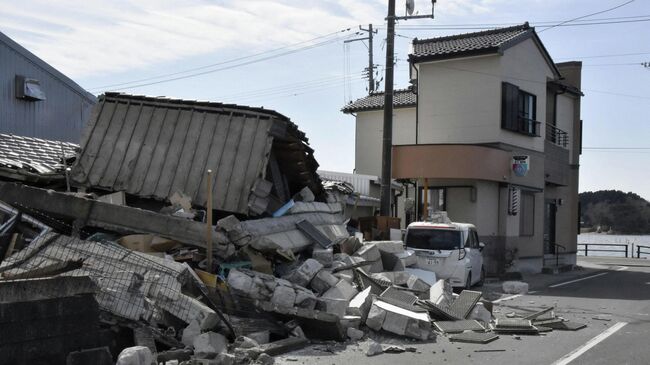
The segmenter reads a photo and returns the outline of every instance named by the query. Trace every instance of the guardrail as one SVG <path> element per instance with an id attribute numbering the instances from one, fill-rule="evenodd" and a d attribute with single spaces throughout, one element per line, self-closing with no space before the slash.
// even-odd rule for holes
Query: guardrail
<path id="1" fill-rule="evenodd" d="M 629 256 L 629 244 L 621 244 L 609 243 L 605 244 L 589 243 L 578 243 L 578 247 L 577 251 L 584 251 L 586 257 L 589 252 L 606 252 L 619 253 L 623 253 L 626 258 L 630 257 Z M 601 249 L 595 248 L 590 249 L 590 246 L 601 247 L 605 246 L 610 247 L 614 246 L 615 247 L 624 247 L 624 249 Z M 641 246 L 646 247 L 650 250 L 650 246 Z M 582 250 L 580 246 L 585 246 Z"/>
<path id="2" fill-rule="evenodd" d="M 641 258 L 641 254 L 643 254 L 650 255 L 650 246 L 640 245 L 636 245 L 637 254 L 636 258 Z M 641 251 L 645 249 L 646 251 Z"/>

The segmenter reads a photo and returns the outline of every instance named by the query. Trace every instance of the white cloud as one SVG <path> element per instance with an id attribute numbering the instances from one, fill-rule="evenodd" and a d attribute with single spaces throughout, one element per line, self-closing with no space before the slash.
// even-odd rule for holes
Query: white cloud
<path id="1" fill-rule="evenodd" d="M 211 1 L 203 0 L 123 0 L 108 2 L 99 0 L 73 1 L 26 0 L 19 2 L 6 2 L 0 10 L 3 23 L 0 27 L 18 42 L 71 77 L 80 77 L 98 72 L 109 73 L 135 69 L 143 69 L 151 65 L 229 49 L 239 49 L 253 52 L 302 41 L 348 27 L 382 20 L 386 5 L 380 0 L 371 1 L 327 0 L 305 0 L 301 2 L 286 0 Z"/>

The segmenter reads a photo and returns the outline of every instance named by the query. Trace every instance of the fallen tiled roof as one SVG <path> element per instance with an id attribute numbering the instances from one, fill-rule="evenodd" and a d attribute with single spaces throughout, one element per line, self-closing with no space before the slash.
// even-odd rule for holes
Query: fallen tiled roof
<path id="1" fill-rule="evenodd" d="M 29 137 L 19 136 L 8 134 L 0 134 L 0 165 L 1 175 L 17 179 L 22 180 L 29 176 L 36 178 L 37 175 L 51 176 L 52 175 L 61 175 L 63 171 L 62 156 L 65 156 L 66 160 L 74 157 L 79 146 L 72 143 L 55 141 Z"/>
<path id="2" fill-rule="evenodd" d="M 260 214 L 266 209 L 271 188 L 276 181 L 284 181 L 282 192 L 277 194 L 282 202 L 307 185 L 318 197 L 322 192 L 322 186 L 316 171 L 318 165 L 303 133 L 286 116 L 271 110 L 228 104 L 115 93 L 107 93 L 100 97 L 82 138 L 82 151 L 72 170 L 72 181 L 79 186 L 122 192 L 146 198 L 166 200 L 177 190 L 191 196 L 193 205 L 206 207 L 206 171 L 213 170 L 213 209 L 242 214 Z M 270 164 L 272 172 L 267 174 L 266 169 Z M 265 178 L 276 173 L 276 179 Z"/>
<path id="3" fill-rule="evenodd" d="M 343 113 L 351 113 L 360 111 L 379 110 L 383 109 L 384 105 L 384 92 L 377 92 L 363 98 L 358 99 L 342 108 Z M 394 108 L 409 107 L 413 107 L 416 105 L 417 97 L 410 89 L 403 89 L 399 90 L 395 90 L 393 96 L 393 102 Z"/>
<path id="4" fill-rule="evenodd" d="M 409 57 L 410 61 L 423 61 L 456 57 L 497 52 L 503 50 L 504 46 L 512 45 L 531 36 L 534 32 L 534 28 L 530 27 L 528 23 L 505 28 L 501 28 L 484 31 L 427 39 L 413 39 L 413 50 Z"/>

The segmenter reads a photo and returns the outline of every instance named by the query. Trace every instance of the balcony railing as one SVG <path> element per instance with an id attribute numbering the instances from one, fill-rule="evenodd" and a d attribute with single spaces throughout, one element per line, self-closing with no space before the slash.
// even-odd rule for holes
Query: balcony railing
<path id="1" fill-rule="evenodd" d="M 518 132 L 531 136 L 535 136 L 540 137 L 540 122 L 535 120 L 520 116 L 519 115 L 518 122 Z"/>
<path id="2" fill-rule="evenodd" d="M 568 133 L 560 129 L 549 123 L 546 123 L 546 140 L 547 140 L 563 148 L 567 148 L 568 142 Z"/>

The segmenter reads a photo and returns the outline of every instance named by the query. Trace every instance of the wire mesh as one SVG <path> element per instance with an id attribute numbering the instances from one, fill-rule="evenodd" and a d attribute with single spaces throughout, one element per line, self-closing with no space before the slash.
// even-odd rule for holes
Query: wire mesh
<path id="1" fill-rule="evenodd" d="M 80 267 L 60 274 L 74 276 L 88 276 L 99 287 L 95 297 L 101 309 L 121 317 L 135 321 L 143 320 L 153 324 L 163 322 L 166 314 L 170 314 L 186 323 L 196 320 L 204 328 L 212 327 L 220 321 L 213 310 L 196 299 L 183 293 L 183 288 L 192 288 L 192 280 L 197 280 L 188 265 L 128 249 L 110 241 L 96 242 L 68 236 L 53 232 L 45 231 L 37 236 L 22 249 L 4 260 L 0 265 L 0 276 L 3 281 L 19 276 L 25 278 L 42 275 L 47 269 L 65 267 L 66 263 L 81 262 Z M 52 217 L 48 217 L 60 224 L 65 223 Z"/>

